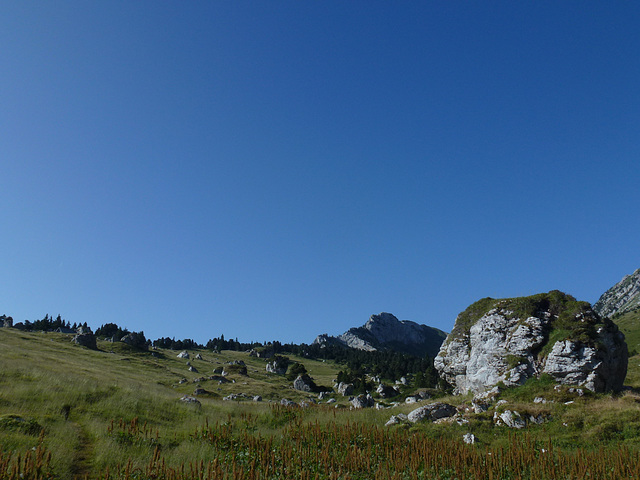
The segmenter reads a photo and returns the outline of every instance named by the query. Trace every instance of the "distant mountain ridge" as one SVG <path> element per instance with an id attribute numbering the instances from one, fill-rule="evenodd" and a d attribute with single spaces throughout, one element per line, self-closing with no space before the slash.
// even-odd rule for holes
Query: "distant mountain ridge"
<path id="1" fill-rule="evenodd" d="M 371 351 L 388 349 L 421 357 L 427 355 L 434 357 L 438 352 L 447 334 L 441 330 L 408 320 L 399 321 L 392 313 L 383 312 L 377 315 L 372 315 L 363 326 L 351 328 L 346 332 L 338 336 L 331 336 L 327 334 L 318 335 L 312 344 L 332 344 L 362 350 Z"/>
<path id="2" fill-rule="evenodd" d="M 624 314 L 640 308 L 640 269 L 637 269 L 633 274 L 627 275 L 619 282 L 605 292 L 593 306 L 593 308 L 600 316 L 607 317 Z"/>

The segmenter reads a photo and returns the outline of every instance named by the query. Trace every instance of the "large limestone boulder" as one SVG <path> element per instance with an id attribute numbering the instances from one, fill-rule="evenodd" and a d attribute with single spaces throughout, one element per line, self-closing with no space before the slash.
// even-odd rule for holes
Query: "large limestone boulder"
<path id="1" fill-rule="evenodd" d="M 486 298 L 476 302 L 459 315 L 453 328 L 433 362 L 442 377 L 454 387 L 455 393 L 482 392 L 501 382 L 506 386 L 523 384 L 528 378 L 547 373 L 560 383 L 583 386 L 595 392 L 621 390 L 627 369 L 627 349 L 624 336 L 608 318 L 601 318 L 587 302 L 580 302 L 571 296 L 558 291 L 533 296 L 499 300 Z"/>

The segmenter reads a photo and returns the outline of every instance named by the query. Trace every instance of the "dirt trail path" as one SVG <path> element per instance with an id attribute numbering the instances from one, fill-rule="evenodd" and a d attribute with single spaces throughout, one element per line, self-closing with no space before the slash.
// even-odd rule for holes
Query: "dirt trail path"
<path id="1" fill-rule="evenodd" d="M 72 470 L 73 479 L 87 479 L 91 472 L 91 461 L 93 450 L 92 444 L 90 439 L 84 428 L 81 424 L 74 422 L 73 424 L 78 436 L 78 446 L 76 450 Z"/>

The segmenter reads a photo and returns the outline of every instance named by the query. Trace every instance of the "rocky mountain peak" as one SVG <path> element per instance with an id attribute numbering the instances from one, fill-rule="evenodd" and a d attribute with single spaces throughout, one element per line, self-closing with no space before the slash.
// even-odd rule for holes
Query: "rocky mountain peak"
<path id="1" fill-rule="evenodd" d="M 346 332 L 336 337 L 323 334 L 318 336 L 313 343 L 320 344 L 334 344 L 357 349 L 371 351 L 386 349 L 422 356 L 426 354 L 434 356 L 437 352 L 445 337 L 446 333 L 432 327 L 407 320 L 400 321 L 392 313 L 383 312 L 372 315 L 363 326 L 351 328 Z"/>
<path id="2" fill-rule="evenodd" d="M 595 304 L 593 308 L 599 315 L 610 317 L 632 311 L 640 307 L 640 269 L 637 269 L 633 274 L 625 276 L 622 280 L 605 292 Z"/>

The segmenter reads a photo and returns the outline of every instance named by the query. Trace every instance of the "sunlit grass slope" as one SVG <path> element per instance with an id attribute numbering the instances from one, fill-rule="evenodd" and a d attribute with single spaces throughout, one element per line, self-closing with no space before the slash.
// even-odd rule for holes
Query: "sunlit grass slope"
<path id="1" fill-rule="evenodd" d="M 139 351 L 121 343 L 98 342 L 98 352 L 72 344 L 68 335 L 0 329 L 0 478 L 112 478 L 153 478 L 157 479 L 220 478 L 487 478 L 489 470 L 495 478 L 513 479 L 577 478 L 590 472 L 585 478 L 640 478 L 640 398 L 632 390 L 619 396 L 571 393 L 567 386 L 558 390 L 549 378 L 533 379 L 521 387 L 504 390 L 498 398 L 507 402 L 479 415 L 471 413 L 471 396 L 441 397 L 436 400 L 456 405 L 460 414 L 452 421 L 384 427 L 391 415 L 406 414 L 421 405 L 403 403 L 388 409 L 350 410 L 347 398 L 334 395 L 340 408 L 325 404 L 299 408 L 284 408 L 278 404 L 283 397 L 300 403 L 313 395 L 293 390 L 289 379 L 265 372 L 266 361 L 243 352 L 190 351 L 189 362 L 198 372 L 190 372 L 187 360 L 177 358 L 178 351 L 165 350 Z M 508 409 L 544 419 L 544 423 L 517 430 L 495 425 L 494 416 Z M 292 356 L 292 360 L 302 362 L 318 385 L 330 386 L 341 366 Z M 208 378 L 236 359 L 245 362 L 248 374 L 231 373 L 224 384 Z M 231 393 L 262 396 L 263 402 L 222 400 Z M 180 397 L 193 394 L 197 387 L 206 391 L 198 396 L 199 404 L 181 403 Z M 475 434 L 476 445 L 464 445 L 462 435 Z M 546 403 L 534 402 L 540 396 Z"/>

